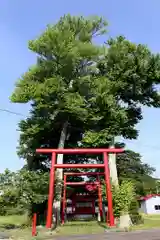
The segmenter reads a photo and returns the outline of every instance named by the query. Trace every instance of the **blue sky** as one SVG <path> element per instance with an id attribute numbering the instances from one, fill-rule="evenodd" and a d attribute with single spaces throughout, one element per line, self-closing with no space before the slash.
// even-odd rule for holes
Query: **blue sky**
<path id="1" fill-rule="evenodd" d="M 58 20 L 60 16 L 69 13 L 73 15 L 100 15 L 106 18 L 109 23 L 109 36 L 115 36 L 121 34 L 125 35 L 129 40 L 138 43 L 144 43 L 148 45 L 153 52 L 160 52 L 160 41 L 159 18 L 160 0 L 133 0 L 135 1 L 123 0 L 119 1 L 115 0 L 110 1 L 104 0 L 95 1 L 91 0 L 83 0 L 79 1 L 71 0 L 60 0 L 56 1 L 50 0 L 22 0 L 0 0 L 0 52 L 1 56 L 0 61 L 0 74 L 1 78 L 0 85 L 0 107 L 21 113 L 27 115 L 29 109 L 29 105 L 11 104 L 9 98 L 14 88 L 14 84 L 17 78 L 31 65 L 35 62 L 35 57 L 27 48 L 27 44 L 28 40 L 33 39 L 43 31 L 48 23 L 53 23 Z M 152 164 L 157 169 L 156 176 L 160 177 L 160 163 L 159 159 L 160 151 L 159 142 L 160 130 L 159 126 L 160 110 L 144 108 L 144 119 L 137 127 L 139 130 L 139 139 L 136 141 L 127 141 L 127 146 L 136 151 L 141 153 L 145 162 Z M 17 170 L 23 165 L 23 161 L 18 159 L 16 152 L 16 147 L 18 143 L 19 134 L 17 131 L 17 125 L 22 117 L 9 114 L 4 112 L 0 112 L 0 134 L 1 138 L 0 149 L 1 153 L 0 166 L 0 173 L 6 168 L 13 170 Z M 102 43 L 105 39 L 100 40 Z"/>

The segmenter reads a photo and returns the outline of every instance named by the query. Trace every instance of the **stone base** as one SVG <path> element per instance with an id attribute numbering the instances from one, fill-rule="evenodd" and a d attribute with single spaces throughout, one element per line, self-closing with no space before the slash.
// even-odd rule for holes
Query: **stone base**
<path id="1" fill-rule="evenodd" d="M 120 216 L 119 227 L 119 228 L 124 229 L 129 228 L 132 224 L 129 214 L 124 215 Z"/>

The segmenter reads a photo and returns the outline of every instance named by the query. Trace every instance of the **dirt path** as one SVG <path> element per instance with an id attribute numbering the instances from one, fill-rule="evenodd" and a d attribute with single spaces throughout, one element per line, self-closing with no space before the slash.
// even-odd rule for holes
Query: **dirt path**
<path id="1" fill-rule="evenodd" d="M 91 235 L 73 236 L 69 236 L 57 237 L 56 240 L 160 240 L 160 229 L 152 230 L 140 231 L 124 233 L 111 233 L 99 234 Z"/>

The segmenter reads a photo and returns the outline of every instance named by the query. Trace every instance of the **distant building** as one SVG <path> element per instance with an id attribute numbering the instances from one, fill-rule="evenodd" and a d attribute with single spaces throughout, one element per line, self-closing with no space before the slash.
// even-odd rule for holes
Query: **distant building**
<path id="1" fill-rule="evenodd" d="M 160 194 L 151 194 L 140 198 L 140 212 L 147 214 L 160 214 Z"/>

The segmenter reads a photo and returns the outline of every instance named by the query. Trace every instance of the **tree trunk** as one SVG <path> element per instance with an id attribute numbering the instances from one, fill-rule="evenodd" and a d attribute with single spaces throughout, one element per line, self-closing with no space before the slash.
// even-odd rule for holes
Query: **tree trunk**
<path id="1" fill-rule="evenodd" d="M 60 211 L 61 213 L 62 191 L 62 184 L 60 184 L 60 186 L 58 190 L 57 196 L 58 200 L 55 200 L 53 204 L 53 220 L 56 225 L 60 225 L 61 220 Z M 65 142 L 67 136 L 67 132 L 68 122 L 65 122 L 62 129 L 60 138 L 58 148 L 64 148 Z M 57 169 L 56 171 L 56 175 L 61 183 L 63 182 L 63 169 Z M 58 154 L 57 157 L 57 164 L 63 164 L 63 154 Z"/>
<path id="2" fill-rule="evenodd" d="M 109 160 L 110 176 L 112 184 L 113 185 L 116 187 L 119 187 L 118 176 L 117 172 L 116 159 L 116 154 L 113 153 L 109 154 Z M 119 223 L 120 228 L 129 228 L 131 225 L 131 220 L 129 214 L 130 213 L 124 213 L 126 214 L 121 213 L 123 214 L 120 217 L 120 225 Z M 114 143 L 113 145 L 109 147 L 112 148 L 114 148 Z"/>
<path id="3" fill-rule="evenodd" d="M 112 153 L 110 154 L 109 155 L 109 163 L 110 175 L 112 184 L 117 187 L 119 186 L 118 177 L 117 171 L 116 160 L 116 154 Z M 113 145 L 109 148 L 114 148 L 114 145 Z"/>

